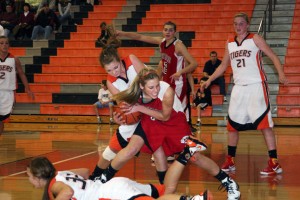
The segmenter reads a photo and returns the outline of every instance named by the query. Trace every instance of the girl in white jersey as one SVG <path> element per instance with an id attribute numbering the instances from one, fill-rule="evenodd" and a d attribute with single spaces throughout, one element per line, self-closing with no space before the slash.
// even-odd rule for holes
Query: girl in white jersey
<path id="1" fill-rule="evenodd" d="M 136 56 L 131 54 L 123 59 L 121 59 L 116 48 L 120 45 L 117 39 L 113 39 L 109 40 L 107 46 L 104 47 L 101 53 L 99 58 L 101 66 L 105 68 L 106 72 L 108 73 L 107 80 L 107 86 L 112 95 L 116 94 L 128 88 L 133 81 L 139 71 L 145 67 L 145 66 Z M 109 145 L 104 151 L 99 154 L 99 159 L 97 164 L 90 178 L 90 179 L 94 179 L 100 176 L 110 163 L 115 157 L 119 151 L 132 155 L 132 151 L 130 151 L 131 148 L 135 148 L 137 146 L 142 142 L 139 137 L 133 134 L 138 124 L 128 125 L 123 124 L 119 126 L 115 133 L 110 140 Z M 167 166 L 160 155 L 164 153 L 161 151 L 157 151 L 157 154 L 153 155 L 158 158 L 155 160 L 157 173 L 160 181 L 162 184 L 167 168 Z M 115 117 L 115 123 L 117 120 Z"/>
<path id="2" fill-rule="evenodd" d="M 87 179 L 89 172 L 89 170 L 85 168 L 76 169 L 64 171 L 57 171 L 51 162 L 45 157 L 37 157 L 32 160 L 27 168 L 27 173 L 29 181 L 34 187 L 44 189 L 42 200 L 52 200 L 56 199 L 65 200 L 120 200 L 150 200 L 154 199 L 175 200 L 207 200 L 212 199 L 211 193 L 207 191 L 200 195 L 191 196 L 171 194 L 167 195 L 163 195 L 165 189 L 164 185 L 156 184 L 158 185 L 150 184 L 141 184 L 127 178 L 121 177 L 115 178 L 105 184 L 98 180 L 94 181 Z M 182 169 L 185 166 L 179 164 L 172 169 L 181 175 Z"/>
<path id="3" fill-rule="evenodd" d="M 215 79 L 223 74 L 228 66 L 231 65 L 233 73 L 234 85 L 231 96 L 228 114 L 228 122 L 227 127 L 228 131 L 228 155 L 225 162 L 221 168 L 225 171 L 234 171 L 236 168 L 234 163 L 234 159 L 239 138 L 239 131 L 250 130 L 261 130 L 265 138 L 268 149 L 269 158 L 268 165 L 266 168 L 260 171 L 261 174 L 266 175 L 281 173 L 282 169 L 278 162 L 277 157 L 276 143 L 274 134 L 272 130 L 273 124 L 271 116 L 270 102 L 268 95 L 268 88 L 265 74 L 263 70 L 261 59 L 261 51 L 271 59 L 278 73 L 280 83 L 286 84 L 287 80 L 284 73 L 279 59 L 267 44 L 263 38 L 256 34 L 252 34 L 248 32 L 250 24 L 247 14 L 243 13 L 239 13 L 234 16 L 233 24 L 236 33 L 235 37 L 229 38 L 226 44 L 223 59 L 221 64 L 215 72 L 203 86 L 207 88 L 211 83 Z"/>
<path id="4" fill-rule="evenodd" d="M 19 75 L 20 79 L 24 85 L 25 90 L 30 97 L 34 98 L 33 94 L 30 89 L 27 79 L 22 69 L 21 65 L 20 60 L 13 55 L 9 53 L 9 39 L 5 36 L 0 36 L 0 133 L 1 135 L 4 129 L 4 125 L 3 121 L 9 118 L 13 108 L 14 101 L 15 101 L 14 97 L 14 93 L 17 88 L 16 72 Z"/>

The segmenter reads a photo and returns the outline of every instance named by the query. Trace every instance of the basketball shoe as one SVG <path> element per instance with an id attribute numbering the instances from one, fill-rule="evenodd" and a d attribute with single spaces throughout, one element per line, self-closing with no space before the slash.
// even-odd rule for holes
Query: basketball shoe
<path id="1" fill-rule="evenodd" d="M 240 199 L 240 195 L 239 186 L 234 180 L 229 177 L 227 177 L 220 182 L 223 183 L 219 186 L 219 190 L 222 190 L 224 187 L 227 192 L 227 199 L 230 200 L 238 200 Z"/>
<path id="2" fill-rule="evenodd" d="M 234 162 L 234 157 L 228 156 L 227 156 L 225 161 L 222 166 L 221 169 L 226 172 L 235 171 L 236 169 Z"/>
<path id="3" fill-rule="evenodd" d="M 196 152 L 199 151 L 203 151 L 207 149 L 207 148 L 206 144 L 205 144 L 201 142 L 197 139 L 193 137 L 189 136 L 185 136 L 181 139 L 181 143 L 187 144 L 185 145 L 189 147 L 190 154 L 192 155 Z"/>
<path id="4" fill-rule="evenodd" d="M 260 174 L 265 175 L 273 175 L 282 173 L 283 171 L 281 167 L 278 162 L 278 160 L 274 158 L 270 158 L 268 162 L 268 166 L 264 169 L 261 172 L 260 170 Z"/>

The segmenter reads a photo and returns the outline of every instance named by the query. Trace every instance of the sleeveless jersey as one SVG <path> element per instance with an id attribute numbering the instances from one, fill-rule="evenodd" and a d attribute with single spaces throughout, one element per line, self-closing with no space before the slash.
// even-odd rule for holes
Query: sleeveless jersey
<path id="1" fill-rule="evenodd" d="M 72 188 L 74 192 L 73 196 L 70 200 L 107 200 L 111 199 L 126 200 L 136 196 L 144 196 L 151 195 L 151 186 L 149 185 L 140 184 L 127 178 L 121 177 L 117 177 L 112 179 L 106 183 L 103 183 L 99 180 L 95 181 L 87 180 L 80 176 L 70 171 L 58 171 L 58 172 L 54 179 L 52 179 L 49 185 L 48 192 L 51 200 L 52 195 L 51 188 L 55 182 L 62 182 Z"/>
<path id="2" fill-rule="evenodd" d="M 239 44 L 235 37 L 228 39 L 228 47 L 232 70 L 233 70 L 233 75 L 234 83 L 238 85 L 247 85 L 262 82 L 267 80 L 266 76 L 263 69 L 261 57 L 261 52 L 254 42 L 253 38 L 254 34 L 249 33 L 243 41 Z"/>
<path id="3" fill-rule="evenodd" d="M 171 87 L 175 90 L 175 92 L 178 96 L 181 102 L 186 101 L 187 88 L 187 82 L 186 75 L 184 74 L 180 76 L 179 80 L 178 80 L 171 82 L 171 80 L 170 76 L 174 74 L 179 71 L 185 67 L 185 63 L 184 58 L 183 56 L 180 56 L 175 53 L 175 46 L 177 42 L 181 42 L 180 40 L 175 38 L 175 40 L 168 46 L 166 46 L 166 41 L 164 37 L 160 45 L 160 50 L 162 58 L 162 62 L 163 66 L 162 71 L 163 81 L 169 83 Z M 186 102 L 183 105 L 185 110 Z"/>
<path id="4" fill-rule="evenodd" d="M 15 57 L 11 54 L 9 53 L 3 62 L 0 58 L 0 90 L 15 90 L 16 88 L 16 72 Z"/>
<path id="5" fill-rule="evenodd" d="M 137 75 L 137 73 L 128 55 L 127 57 L 122 60 L 123 65 L 125 68 L 127 79 L 125 79 L 122 77 L 114 77 L 110 75 L 107 76 L 107 80 L 109 80 L 115 88 L 117 88 L 120 92 L 125 90 L 128 89 L 131 84 Z M 118 129 L 119 129 L 119 132 L 123 138 L 127 141 L 132 135 L 134 131 L 138 124 L 135 124 L 131 125 L 120 125 Z"/>
<path id="6" fill-rule="evenodd" d="M 166 155 L 168 156 L 182 151 L 184 147 L 184 144 L 181 144 L 180 140 L 181 140 L 183 136 L 190 135 L 191 132 L 184 113 L 183 114 L 183 109 L 180 101 L 176 95 L 174 95 L 174 100 L 173 107 L 169 121 L 161 121 L 154 118 L 148 115 L 142 115 L 141 120 L 141 124 L 147 138 L 149 145 L 151 149 L 148 149 L 145 145 L 141 151 L 148 153 L 152 153 L 157 150 L 161 146 L 162 146 Z M 163 81 L 160 81 L 160 91 L 157 99 L 153 99 L 150 103 L 142 103 L 140 99 L 141 104 L 149 108 L 156 110 L 162 110 L 162 103 L 164 95 L 166 91 L 170 86 L 169 84 Z"/>

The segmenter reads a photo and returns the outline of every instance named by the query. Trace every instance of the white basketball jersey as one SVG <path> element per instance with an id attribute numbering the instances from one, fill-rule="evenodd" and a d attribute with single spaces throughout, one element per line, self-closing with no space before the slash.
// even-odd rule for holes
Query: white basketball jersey
<path id="1" fill-rule="evenodd" d="M 140 184 L 127 178 L 121 177 L 116 177 L 105 183 L 103 183 L 99 180 L 95 181 L 90 180 L 86 180 L 82 177 L 70 171 L 59 171 L 55 177 L 51 182 L 48 191 L 52 191 L 51 190 L 52 185 L 56 182 L 62 182 L 69 186 L 73 189 L 74 193 L 71 199 L 78 200 L 99 200 L 103 199 L 122 200 L 126 200 L 138 195 L 144 194 L 147 195 L 151 195 L 151 189 L 150 185 L 146 185 Z"/>
<path id="2" fill-rule="evenodd" d="M 129 57 L 129 56 L 122 60 L 124 66 L 126 70 L 127 78 L 127 80 L 124 79 L 119 77 L 114 77 L 110 75 L 108 75 L 107 80 L 109 80 L 115 88 L 116 87 L 119 91 L 123 91 L 129 88 L 131 84 L 134 80 L 137 75 L 137 73 Z M 123 138 L 127 141 L 127 139 L 131 137 L 136 128 L 138 124 L 137 122 L 136 124 L 130 125 L 120 125 L 118 129 L 119 129 L 119 132 Z"/>
<path id="3" fill-rule="evenodd" d="M 13 55 L 9 53 L 7 57 L 6 57 L 3 62 L 0 58 L 0 90 L 15 90 L 16 88 L 16 72 L 15 59 Z"/>
<path id="4" fill-rule="evenodd" d="M 253 38 L 254 34 L 249 33 L 247 37 L 239 44 L 236 39 L 236 37 L 228 39 L 228 47 L 232 70 L 233 70 L 233 75 L 234 83 L 238 85 L 247 85 L 264 81 L 266 81 L 266 76 L 263 69 L 261 58 L 261 52 L 254 42 Z"/>

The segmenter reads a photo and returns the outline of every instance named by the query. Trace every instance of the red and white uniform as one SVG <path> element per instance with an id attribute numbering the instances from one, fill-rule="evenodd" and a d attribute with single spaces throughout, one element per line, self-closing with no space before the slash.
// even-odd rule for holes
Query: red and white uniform
<path id="1" fill-rule="evenodd" d="M 185 57 L 177 55 L 175 51 L 175 46 L 177 42 L 181 42 L 180 40 L 175 38 L 173 42 L 170 45 L 166 46 L 166 41 L 164 37 L 160 45 L 160 50 L 162 58 L 162 73 L 163 81 L 164 81 L 170 84 L 170 86 L 174 89 L 182 104 L 183 109 L 185 110 L 187 105 L 187 81 L 186 74 L 182 74 L 179 78 L 179 79 L 172 82 L 170 76 L 181 70 L 185 67 L 185 63 L 184 58 Z"/>
<path id="2" fill-rule="evenodd" d="M 181 144 L 180 140 L 185 136 L 191 134 L 191 132 L 181 105 L 181 102 L 175 94 L 173 108 L 169 121 L 161 121 L 154 118 L 148 115 L 142 115 L 141 120 L 141 124 L 146 136 L 151 149 L 151 150 L 144 145 L 142 149 L 143 152 L 152 153 L 157 150 L 161 146 L 162 146 L 166 155 L 169 156 L 182 151 L 184 147 L 184 144 Z M 150 103 L 145 103 L 139 102 L 143 105 L 149 108 L 156 110 L 162 110 L 162 103 L 164 95 L 166 91 L 170 86 L 169 84 L 163 81 L 160 81 L 160 91 L 157 99 L 153 99 Z"/>
<path id="3" fill-rule="evenodd" d="M 15 57 L 11 54 L 9 53 L 5 59 L 2 61 L 0 58 L 0 115 L 6 115 L 10 113 L 11 113 L 14 102 L 14 90 L 16 90 L 16 70 Z"/>
<path id="4" fill-rule="evenodd" d="M 239 44 L 235 37 L 230 38 L 228 41 L 228 47 L 232 70 L 233 72 L 234 86 L 231 95 L 229 110 L 228 130 L 233 131 L 238 130 L 261 129 L 273 127 L 273 122 L 271 117 L 269 96 L 268 95 L 268 86 L 266 81 L 267 79 L 263 69 L 261 58 L 261 51 L 256 45 L 253 39 L 254 34 L 250 34 Z"/>
<path id="5" fill-rule="evenodd" d="M 125 68 L 127 79 L 126 79 L 119 77 L 114 77 L 110 75 L 107 76 L 107 80 L 109 80 L 119 91 L 123 91 L 129 88 L 131 84 L 134 80 L 137 75 L 137 73 L 129 57 L 129 56 L 122 60 L 123 65 Z M 125 141 L 129 141 L 128 140 L 133 134 L 138 124 L 137 122 L 136 124 L 130 125 L 120 125 L 118 129 L 121 136 Z M 116 150 L 121 150 L 120 147 L 114 147 L 111 145 L 116 144 L 117 138 L 112 138 L 111 142 L 109 146 Z"/>
<path id="6" fill-rule="evenodd" d="M 94 181 L 90 180 L 86 180 L 82 177 L 70 171 L 58 171 L 57 175 L 52 179 L 49 185 L 48 192 L 50 199 L 53 196 L 51 190 L 52 187 L 55 182 L 62 182 L 72 188 L 74 192 L 72 200 L 114 200 L 143 199 L 146 195 L 147 197 L 151 196 L 152 190 L 151 186 L 148 184 L 141 184 L 127 178 L 121 177 L 116 177 L 105 183 L 103 183 L 99 180 Z M 160 187 L 155 187 L 156 189 L 160 189 Z M 143 198 L 137 198 L 141 196 Z M 152 198 L 146 198 L 149 199 L 154 199 Z"/>

